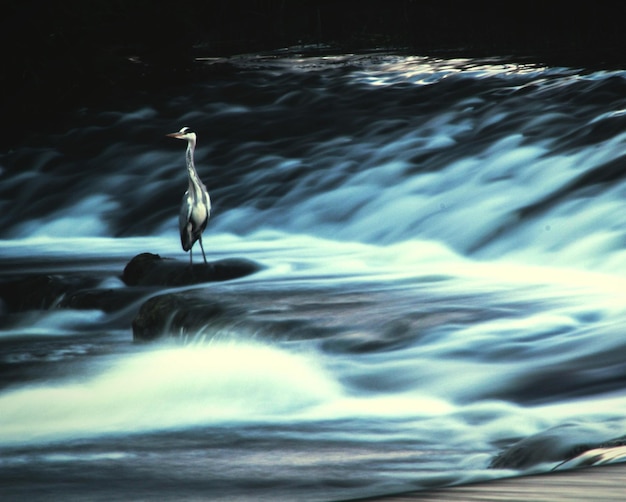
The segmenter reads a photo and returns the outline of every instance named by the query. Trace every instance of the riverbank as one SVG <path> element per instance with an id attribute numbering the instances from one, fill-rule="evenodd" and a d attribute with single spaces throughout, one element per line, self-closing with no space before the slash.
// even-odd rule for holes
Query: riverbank
<path id="1" fill-rule="evenodd" d="M 407 502 L 411 501 L 430 502 L 453 502 L 458 501 L 469 502 L 473 501 L 490 502 L 501 501 L 514 502 L 518 501 L 549 502 L 564 502 L 589 501 L 604 502 L 624 500 L 624 479 L 626 479 L 626 463 L 560 472 L 512 478 L 430 491 L 419 491 L 387 496 L 368 498 L 359 500 L 375 502 Z"/>

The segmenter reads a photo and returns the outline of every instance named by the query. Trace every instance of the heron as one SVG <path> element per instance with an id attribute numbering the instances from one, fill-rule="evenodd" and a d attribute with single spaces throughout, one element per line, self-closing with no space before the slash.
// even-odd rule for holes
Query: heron
<path id="1" fill-rule="evenodd" d="M 186 158 L 186 164 L 188 175 L 188 188 L 183 197 L 179 215 L 179 227 L 182 247 L 185 252 L 190 251 L 190 266 L 193 266 L 192 249 L 195 242 L 199 242 L 205 265 L 207 261 L 202 241 L 202 234 L 206 227 L 210 216 L 211 206 L 210 196 L 205 186 L 200 179 L 194 165 L 194 152 L 196 144 L 196 134 L 189 127 L 185 126 L 177 132 L 166 135 L 170 137 L 187 141 Z"/>

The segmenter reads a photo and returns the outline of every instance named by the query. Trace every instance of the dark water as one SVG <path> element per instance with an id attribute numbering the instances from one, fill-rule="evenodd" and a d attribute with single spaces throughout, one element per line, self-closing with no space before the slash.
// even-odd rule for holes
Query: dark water
<path id="1" fill-rule="evenodd" d="M 267 337 L 262 323 L 233 318 L 229 330 L 208 325 L 188 344 L 133 345 L 130 324 L 140 304 L 112 313 L 55 309 L 4 314 L 0 324 L 0 483 L 7 497 L 45 498 L 60 492 L 67 499 L 141 498 L 235 500 L 331 500 L 508 476 L 518 471 L 488 468 L 497 453 L 519 440 L 536 437 L 534 470 L 550 470 L 562 460 L 558 453 L 580 444 L 606 441 L 626 434 L 625 353 L 626 291 L 626 73 L 524 65 L 497 60 L 442 60 L 381 54 L 322 57 L 244 57 L 221 63 L 210 82 L 170 93 L 147 95 L 117 109 L 87 109 L 78 114 L 73 128 L 61 134 L 32 138 L 0 158 L 0 260 L 3 278 L 30 273 L 88 272 L 105 287 L 124 288 L 118 277 L 126 262 L 138 252 L 149 251 L 186 260 L 177 236 L 177 206 L 186 187 L 183 144 L 163 136 L 188 124 L 198 132 L 197 167 L 214 200 L 214 215 L 204 238 L 211 259 L 242 255 L 267 265 L 263 273 L 214 287 L 215 295 L 262 295 L 279 311 L 290 294 L 321 324 L 328 317 L 323 337 L 303 336 L 296 324 L 285 325 L 279 336 Z"/>

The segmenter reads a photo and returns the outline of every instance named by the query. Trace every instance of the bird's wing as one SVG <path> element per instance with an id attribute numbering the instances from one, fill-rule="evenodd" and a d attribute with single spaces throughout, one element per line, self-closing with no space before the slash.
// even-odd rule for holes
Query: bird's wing
<path id="1" fill-rule="evenodd" d="M 210 197 L 206 189 L 203 193 L 203 199 L 204 205 L 206 209 L 205 217 L 202 222 L 200 227 L 200 231 L 203 232 L 206 227 L 210 217 L 211 211 L 211 202 Z"/>
<path id="2" fill-rule="evenodd" d="M 194 242 L 192 230 L 191 215 L 193 207 L 189 192 L 185 192 L 182 201 L 179 214 L 179 228 L 182 246 L 185 251 L 188 251 L 192 246 Z"/>

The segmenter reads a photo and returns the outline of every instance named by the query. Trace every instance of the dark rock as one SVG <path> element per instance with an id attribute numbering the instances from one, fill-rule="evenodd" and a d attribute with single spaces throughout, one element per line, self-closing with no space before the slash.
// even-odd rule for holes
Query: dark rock
<path id="1" fill-rule="evenodd" d="M 225 333 L 285 340 L 322 339 L 324 350 L 349 353 L 391 350 L 413 343 L 422 335 L 422 329 L 451 322 L 470 322 L 478 316 L 484 315 L 484 309 L 472 306 L 463 312 L 458 303 L 449 306 L 433 301 L 432 297 L 415 296 L 384 291 L 364 290 L 338 293 L 332 289 L 292 288 L 279 289 L 274 286 L 268 290 L 265 284 L 247 284 L 244 290 L 231 283 L 221 283 L 182 292 L 174 292 L 152 298 L 143 305 L 133 323 L 133 340 L 153 340 L 162 336 L 181 337 L 212 336 Z"/>
<path id="2" fill-rule="evenodd" d="M 193 293 L 187 292 L 160 295 L 151 298 L 142 305 L 138 314 L 132 323 L 134 341 L 151 341 L 166 335 L 178 336 L 191 329 L 200 327 L 211 321 L 213 326 L 221 319 L 232 319 L 237 317 L 243 312 L 234 306 L 215 300 L 205 299 L 201 302 Z"/>
<path id="3" fill-rule="evenodd" d="M 254 273 L 262 268 L 258 263 L 244 259 L 226 259 L 208 263 L 195 264 L 192 269 L 188 263 L 170 259 L 164 259 L 155 254 L 144 253 L 134 257 L 126 266 L 123 272 L 123 282 L 133 288 L 98 288 L 105 276 L 100 273 L 92 275 L 72 273 L 66 274 L 40 274 L 8 279 L 0 283 L 0 310 L 4 313 L 13 313 L 30 310 L 43 310 L 55 307 L 73 309 L 95 309 L 111 312 L 123 309 L 159 287 L 181 286 L 207 282 L 225 281 L 242 277 Z"/>
<path id="4" fill-rule="evenodd" d="M 304 293 L 296 291 L 241 291 L 236 288 L 216 288 L 210 288 L 171 293 L 153 297 L 143 304 L 133 323 L 133 337 L 135 341 L 147 341 L 162 337 L 200 336 L 204 334 L 228 331 L 232 328 L 237 331 L 257 334 L 262 333 L 264 338 L 286 337 L 291 338 L 319 338 L 330 332 L 326 326 L 337 324 L 338 318 L 334 313 L 342 307 L 338 301 L 334 306 L 328 296 L 326 301 L 319 298 L 319 293 L 311 292 Z"/>
<path id="5" fill-rule="evenodd" d="M 101 289 L 96 288 L 92 289 L 83 289 L 65 295 L 58 303 L 57 307 L 62 308 L 81 310 L 101 310 L 105 312 L 112 312 L 120 310 L 128 306 L 135 301 L 139 300 L 143 296 L 148 294 L 149 290 L 145 288 L 115 288 Z"/>
<path id="6" fill-rule="evenodd" d="M 608 432 L 600 425 L 590 424 L 565 424 L 547 430 L 519 441 L 508 448 L 495 457 L 490 464 L 490 468 L 503 469 L 525 469 L 541 463 L 563 462 L 576 457 L 586 451 L 608 444 L 605 436 Z"/>
<path id="7" fill-rule="evenodd" d="M 178 286 L 196 284 L 205 282 L 224 281 L 246 276 L 261 270 L 262 266 L 250 260 L 239 258 L 226 259 L 213 262 L 194 264 L 192 268 L 188 263 L 170 259 L 165 259 L 156 254 L 148 253 L 143 253 L 134 257 L 127 265 L 124 270 L 122 279 L 128 286 Z"/>
<path id="8" fill-rule="evenodd" d="M 9 312 L 18 312 L 28 310 L 36 310 L 47 309 L 59 302 L 67 294 L 81 289 L 95 286 L 97 279 L 84 276 L 40 275 L 35 275 L 7 281 L 0 284 L 0 296 Z"/>
<path id="9" fill-rule="evenodd" d="M 626 462 L 626 437 L 620 437 L 597 446 L 592 447 L 563 462 L 554 468 L 554 470 L 561 470 L 601 465 L 609 463 Z"/>

